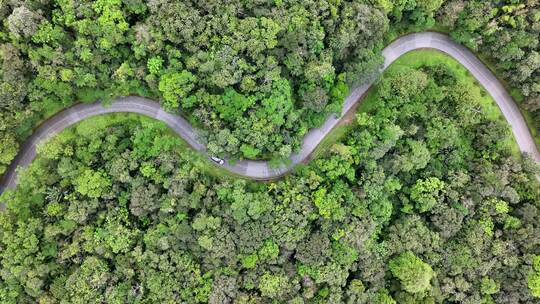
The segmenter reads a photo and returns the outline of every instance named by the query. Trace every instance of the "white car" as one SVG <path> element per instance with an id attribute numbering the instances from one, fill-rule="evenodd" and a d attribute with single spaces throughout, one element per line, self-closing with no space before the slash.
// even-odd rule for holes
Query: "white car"
<path id="1" fill-rule="evenodd" d="M 226 162 L 224 160 L 215 156 L 211 156 L 210 159 L 220 165 L 222 165 Z"/>

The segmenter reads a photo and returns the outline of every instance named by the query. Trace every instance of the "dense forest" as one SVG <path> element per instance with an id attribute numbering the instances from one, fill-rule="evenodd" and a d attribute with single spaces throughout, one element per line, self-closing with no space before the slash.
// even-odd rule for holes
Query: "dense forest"
<path id="1" fill-rule="evenodd" d="M 321 155 L 278 181 L 256 182 L 230 176 L 212 168 L 165 126 L 147 118 L 122 114 L 93 118 L 67 130 L 39 147 L 39 157 L 20 174 L 18 187 L 0 194 L 8 209 L 0 214 L 0 303 L 210 303 L 214 304 L 301 303 L 393 304 L 400 303 L 539 303 L 540 297 L 540 166 L 525 155 L 517 155 L 509 126 L 494 117 L 487 94 L 444 62 L 417 66 L 397 65 L 387 71 L 366 98 L 366 106 L 353 117 L 347 132 Z M 254 159 L 281 159 L 298 149 L 306 130 L 320 125 L 330 113 L 338 112 L 350 89 L 378 78 L 382 62 L 381 50 L 392 35 L 415 30 L 435 29 L 449 32 L 452 38 L 477 52 L 507 84 L 525 109 L 531 112 L 531 122 L 540 128 L 540 1 L 531 0 L 129 0 L 0 0 L 0 177 L 15 156 L 25 138 L 47 117 L 78 102 L 111 101 L 116 97 L 134 94 L 158 99 L 166 110 L 184 116 L 199 129 L 210 154 Z"/>
<path id="2" fill-rule="evenodd" d="M 386 31 L 391 27 L 431 28 L 435 23 L 435 17 L 447 28 L 452 29 L 454 39 L 492 58 L 504 77 L 525 96 L 524 106 L 534 114 L 533 121 L 539 122 L 539 46 L 540 20 L 538 1 L 445 1 L 439 0 L 311 1 L 183 1 L 101 0 L 97 1 L 3 0 L 0 4 L 0 80 L 0 153 L 0 175 L 13 158 L 20 143 L 42 119 L 58 110 L 80 101 L 110 100 L 118 96 L 137 94 L 159 99 L 169 111 L 182 113 L 201 129 L 210 151 L 216 155 L 251 158 L 283 158 L 299 148 L 302 137 L 309 128 L 319 126 L 329 112 L 338 112 L 349 89 L 376 77 L 382 61 L 380 53 Z"/>
<path id="3" fill-rule="evenodd" d="M 280 181 L 263 183 L 213 176 L 199 166 L 194 153 L 183 148 L 180 139 L 156 122 L 133 117 L 97 118 L 65 132 L 40 148 L 40 157 L 23 173 L 19 187 L 2 195 L 9 209 L 0 215 L 0 302 L 5 303 L 443 303 L 537 303 L 540 295 L 540 189 L 534 175 L 539 171 L 533 160 L 516 158 L 503 140 L 511 135 L 508 126 L 488 117 L 473 84 L 461 81 L 447 66 L 438 64 L 412 68 L 403 65 L 388 72 L 376 87 L 375 102 L 368 111 L 357 114 L 350 133 L 331 147 L 330 152 Z"/>
<path id="4" fill-rule="evenodd" d="M 434 11 L 441 5 L 431 0 L 403 1 L 399 5 L 387 1 L 314 1 L 310 0 L 234 1 L 100 0 L 96 1 L 82 0 L 1 0 L 0 5 L 0 58 L 2 62 L 0 94 L 0 175 L 16 153 L 18 144 L 45 115 L 79 101 L 109 100 L 120 95 L 136 94 L 158 98 L 169 111 L 182 113 L 203 130 L 210 151 L 214 154 L 253 158 L 283 158 L 298 148 L 302 137 L 309 128 L 320 125 L 329 112 L 339 111 L 350 86 L 358 85 L 376 76 L 382 61 L 380 51 L 384 34 L 391 20 L 404 19 L 422 23 L 433 19 Z"/>
<path id="5" fill-rule="evenodd" d="M 534 0 L 521 1 L 479 0 L 466 1 L 460 0 L 447 1 L 439 13 L 441 24 L 450 28 L 452 37 L 457 41 L 476 51 L 488 57 L 489 61 L 495 63 L 494 67 L 498 70 L 503 78 L 508 81 L 511 87 L 518 89 L 523 98 L 523 106 L 532 113 L 532 121 L 536 130 L 540 130 L 540 1 Z"/>

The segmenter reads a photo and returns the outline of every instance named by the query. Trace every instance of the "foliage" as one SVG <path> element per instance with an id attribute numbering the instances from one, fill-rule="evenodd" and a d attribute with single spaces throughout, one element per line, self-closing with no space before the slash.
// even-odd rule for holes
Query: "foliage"
<path id="1" fill-rule="evenodd" d="M 452 37 L 459 42 L 471 48 L 480 52 L 494 62 L 494 66 L 511 85 L 519 90 L 524 108 L 532 112 L 532 117 L 538 117 L 540 112 L 540 16 L 538 12 L 540 5 L 539 1 L 513 1 L 453 0 L 447 2 L 439 14 L 439 19 L 443 24 L 451 29 Z M 540 130 L 540 119 L 532 119 L 534 127 Z"/>
<path id="2" fill-rule="evenodd" d="M 435 177 L 431 177 L 424 180 L 423 179 L 417 180 L 411 189 L 411 199 L 417 204 L 415 205 L 419 212 L 424 212 L 428 211 L 434 207 L 439 201 L 440 194 L 444 189 L 445 183 Z"/>
<path id="3" fill-rule="evenodd" d="M 430 265 L 425 263 L 410 251 L 408 251 L 401 254 L 397 257 L 391 260 L 390 261 L 389 268 L 393 275 L 399 279 L 404 290 L 411 293 L 417 293 L 427 291 L 430 287 L 430 281 L 434 274 Z"/>
<path id="4" fill-rule="evenodd" d="M 103 193 L 108 190 L 106 188 L 110 187 L 110 182 L 109 180 L 104 172 L 94 171 L 90 169 L 85 169 L 81 175 L 76 179 L 75 183 L 76 187 L 76 191 L 82 195 L 85 195 L 91 198 L 97 198 L 101 197 Z"/>
<path id="5" fill-rule="evenodd" d="M 159 84 L 159 90 L 163 93 L 163 97 L 165 101 L 165 106 L 169 109 L 179 108 L 180 100 L 188 97 L 188 95 L 194 87 L 194 82 L 196 81 L 196 77 L 188 71 L 184 71 L 180 72 L 172 72 L 164 74 L 161 76 Z"/>
<path id="6" fill-rule="evenodd" d="M 533 266 L 533 271 L 529 272 L 527 280 L 529 289 L 530 289 L 531 294 L 535 297 L 540 298 L 540 256 L 535 255 L 532 260 Z"/>
<path id="7" fill-rule="evenodd" d="M 24 139 L 17 135 L 27 132 L 46 115 L 77 102 L 109 101 L 116 97 L 132 94 L 144 95 L 160 99 L 167 110 L 184 115 L 206 132 L 204 136 L 215 154 L 230 154 L 237 157 L 260 158 L 285 157 L 300 148 L 300 141 L 306 129 L 318 126 L 329 113 L 339 111 L 350 86 L 362 84 L 375 77 L 382 62 L 381 42 L 388 27 L 388 18 L 381 8 L 364 1 L 235 1 L 150 1 L 130 0 L 32 1 L 0 2 L 0 19 L 5 20 L 0 26 L 0 108 L 6 127 L 0 125 L 0 142 Z M 3 151 L 0 166 L 4 166 L 16 155 L 11 150 Z M 250 145 L 261 152 L 245 151 L 245 145 Z M 228 134 L 217 135 L 216 129 Z"/>
<path id="8" fill-rule="evenodd" d="M 39 157 L 21 175 L 18 187 L 1 195 L 8 209 L 0 215 L 0 303 L 495 303 L 537 303 L 540 196 L 536 167 L 530 159 L 517 159 L 505 143 L 512 142 L 509 130 L 492 112 L 498 108 L 466 77 L 457 72 L 452 62 L 444 61 L 391 67 L 365 100 L 375 100 L 354 118 L 349 132 L 325 154 L 280 180 L 263 183 L 210 175 L 204 163 L 162 124 L 128 115 L 122 119 L 94 118 L 66 131 L 38 149 Z M 363 83 L 378 74 L 380 41 L 391 21 L 429 24 L 442 1 L 136 1 L 0 1 L 1 32 L 0 143 L 15 143 L 45 114 L 77 101 L 112 97 L 141 91 L 163 98 L 172 111 L 180 108 L 204 129 L 210 152 L 256 157 L 278 153 L 281 158 L 294 151 L 306 130 L 340 107 L 350 85 Z M 531 19 L 526 8 L 509 2 L 500 10 L 502 28 L 521 27 L 524 14 Z M 473 10 L 476 18 L 460 17 L 473 27 L 492 17 L 492 11 Z M 447 1 L 443 11 L 456 11 L 473 1 Z M 2 145 L 1 165 L 8 165 L 16 150 Z M 508 57 L 520 53 L 511 46 Z"/>
<path id="9" fill-rule="evenodd" d="M 437 303 L 441 302 L 490 303 L 535 302 L 537 283 L 536 251 L 540 194 L 533 167 L 513 157 L 507 146 L 486 144 L 490 137 L 505 141 L 509 133 L 480 106 L 476 118 L 461 117 L 462 103 L 476 97 L 462 90 L 463 84 L 445 65 L 433 64 L 412 68 L 393 66 L 372 92 L 378 99 L 366 112 L 359 113 L 349 133 L 325 155 L 280 181 L 260 183 L 214 176 L 203 170 L 200 160 L 161 124 L 132 116 L 94 118 L 62 133 L 39 149 L 40 156 L 21 176 L 19 187 L 2 195 L 8 209 L 0 215 L 0 260 L 0 302 L 160 303 L 175 302 L 198 303 Z"/>

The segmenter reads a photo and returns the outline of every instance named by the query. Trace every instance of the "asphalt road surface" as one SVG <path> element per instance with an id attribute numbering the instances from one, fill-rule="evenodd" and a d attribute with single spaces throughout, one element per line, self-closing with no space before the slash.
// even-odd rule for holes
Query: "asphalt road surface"
<path id="1" fill-rule="evenodd" d="M 20 149 L 19 153 L 8 169 L 0 185 L 0 194 L 4 189 L 16 186 L 16 168 L 28 166 L 36 156 L 36 147 L 40 142 L 89 117 L 110 113 L 127 112 L 141 114 L 164 122 L 196 150 L 206 154 L 206 148 L 198 139 L 197 131 L 183 117 L 165 112 L 157 102 L 139 97 L 131 96 L 116 99 L 110 106 L 104 106 L 98 102 L 91 104 L 80 104 L 60 112 L 42 124 Z M 510 125 L 517 143 L 521 151 L 530 154 L 536 161 L 540 163 L 540 154 L 526 123 L 518 107 L 503 86 L 488 68 L 470 51 L 464 47 L 454 42 L 448 36 L 438 33 L 427 32 L 407 35 L 396 40 L 383 50 L 383 55 L 385 59 L 383 70 L 403 54 L 416 49 L 429 48 L 441 51 L 449 55 L 458 61 L 471 72 L 481 85 L 486 89 L 496 102 Z M 233 173 L 257 180 L 270 180 L 280 177 L 291 170 L 299 163 L 305 160 L 314 150 L 317 146 L 339 122 L 342 117 L 357 103 L 361 102 L 361 98 L 367 90 L 371 87 L 372 83 L 361 86 L 352 91 L 345 101 L 341 115 L 330 115 L 322 127 L 309 130 L 303 140 L 301 150 L 290 157 L 290 164 L 275 168 L 270 166 L 267 161 L 240 160 L 233 164 L 226 162 L 222 166 Z"/>

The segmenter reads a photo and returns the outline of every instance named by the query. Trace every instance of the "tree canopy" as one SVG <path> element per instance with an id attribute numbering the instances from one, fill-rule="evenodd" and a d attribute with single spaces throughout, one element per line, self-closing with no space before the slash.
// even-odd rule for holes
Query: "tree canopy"
<path id="1" fill-rule="evenodd" d="M 390 69 L 367 99 L 378 101 L 357 115 L 349 132 L 323 155 L 282 180 L 262 183 L 213 174 L 207 164 L 160 123 L 126 114 L 93 118 L 63 132 L 39 148 L 39 157 L 21 174 L 18 188 L 2 193 L 1 200 L 7 202 L 7 211 L 0 214 L 0 302 L 81 303 L 389 303 L 535 303 L 538 299 L 538 264 L 540 188 L 535 177 L 539 170 L 532 161 L 514 156 L 508 146 L 491 144 L 491 139 L 504 140 L 510 136 L 509 128 L 489 115 L 481 103 L 475 118 L 461 116 L 462 101 L 479 100 L 474 85 L 456 77 L 445 64 L 414 67 L 400 66 Z"/>
<path id="2" fill-rule="evenodd" d="M 516 155 L 509 127 L 497 118 L 497 108 L 482 89 L 455 68 L 455 62 L 392 66 L 376 83 L 358 113 L 345 119 L 351 122 L 337 142 L 328 144 L 326 152 L 282 179 L 263 183 L 226 175 L 190 149 L 164 125 L 146 118 L 125 114 L 91 118 L 38 146 L 38 158 L 19 174 L 19 186 L 0 195 L 8 210 L 0 214 L 0 303 L 231 303 L 346 304 L 445 303 L 538 303 L 540 296 L 540 193 L 538 164 L 526 156 Z M 133 94 L 158 99 L 166 110 L 186 117 L 197 128 L 211 155 L 281 160 L 297 150 L 307 129 L 320 126 L 329 114 L 339 112 L 350 89 L 377 79 L 383 60 L 380 52 L 386 41 L 406 30 L 449 30 L 454 39 L 482 55 L 509 85 L 537 128 L 540 121 L 540 7 L 538 1 L 490 0 L 204 0 L 0 0 L 0 177 L 35 126 L 58 111 L 79 102 L 110 101 L 117 97 Z"/>

